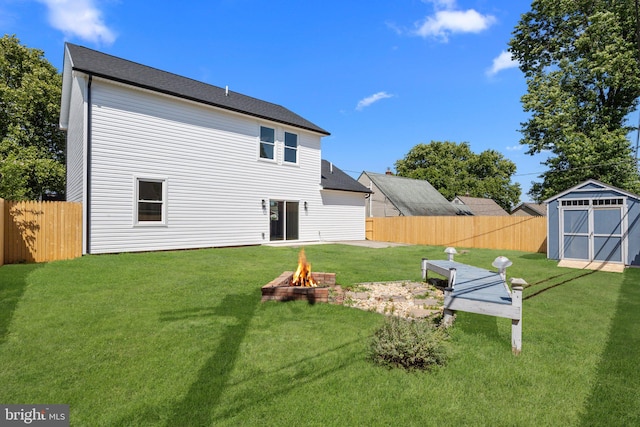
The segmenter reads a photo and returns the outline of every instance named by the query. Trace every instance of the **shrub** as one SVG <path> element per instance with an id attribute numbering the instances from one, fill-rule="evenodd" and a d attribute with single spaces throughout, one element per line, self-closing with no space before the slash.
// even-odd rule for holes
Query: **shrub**
<path id="1" fill-rule="evenodd" d="M 389 367 L 400 367 L 410 370 L 418 369 L 423 370 L 429 370 L 436 366 L 445 366 L 449 353 L 448 340 L 448 334 L 444 328 L 438 327 L 428 320 L 408 320 L 394 316 L 388 316 L 384 323 L 374 334 L 370 347 L 370 356 L 374 363 Z"/>

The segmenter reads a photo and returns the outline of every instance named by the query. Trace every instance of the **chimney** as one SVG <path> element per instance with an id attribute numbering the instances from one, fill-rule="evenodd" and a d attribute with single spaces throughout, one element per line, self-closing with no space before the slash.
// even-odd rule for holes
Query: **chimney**
<path id="1" fill-rule="evenodd" d="M 390 168 L 391 167 L 388 167 L 385 173 L 387 175 L 393 175 L 393 173 Z"/>

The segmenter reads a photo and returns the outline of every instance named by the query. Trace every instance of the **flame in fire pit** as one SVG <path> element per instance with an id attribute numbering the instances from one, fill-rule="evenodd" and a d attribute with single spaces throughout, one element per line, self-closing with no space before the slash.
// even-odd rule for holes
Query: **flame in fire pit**
<path id="1" fill-rule="evenodd" d="M 314 280 L 311 274 L 311 265 L 307 262 L 304 250 L 302 248 L 299 254 L 298 265 L 297 269 L 295 272 L 291 281 L 291 286 L 312 287 L 317 287 L 317 284 Z"/>

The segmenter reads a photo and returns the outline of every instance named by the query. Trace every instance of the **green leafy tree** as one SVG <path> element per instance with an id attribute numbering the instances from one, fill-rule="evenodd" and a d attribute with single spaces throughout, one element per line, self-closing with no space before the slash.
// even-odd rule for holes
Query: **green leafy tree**
<path id="1" fill-rule="evenodd" d="M 58 127 L 61 91 L 61 76 L 53 66 L 45 59 L 42 51 L 23 46 L 15 36 L 6 35 L 0 39 L 0 197 L 13 200 L 28 199 L 39 199 L 48 194 L 64 194 L 65 182 L 65 135 Z"/>
<path id="2" fill-rule="evenodd" d="M 487 150 L 479 154 L 473 154 L 468 143 L 462 143 L 433 141 L 428 144 L 419 144 L 413 147 L 405 157 L 394 164 L 398 175 L 410 178 L 428 180 L 446 199 L 451 200 L 458 195 L 469 195 L 475 197 L 483 197 L 492 199 L 508 212 L 518 203 L 521 192 L 520 185 L 516 183 L 511 183 L 511 178 L 516 171 L 516 167 L 514 163 L 503 157 L 501 153 L 493 150 Z"/>
<path id="3" fill-rule="evenodd" d="M 524 14 L 514 31 L 509 47 L 513 57 L 518 62 L 527 79 L 528 92 L 521 98 L 524 110 L 531 113 L 530 119 L 521 126 L 522 137 L 520 143 L 529 146 L 527 154 L 548 153 L 549 157 L 544 163 L 549 169 L 540 176 L 542 182 L 534 183 L 529 194 L 537 201 L 543 200 L 589 178 L 594 178 L 629 191 L 640 191 L 640 183 L 632 148 L 627 136 L 632 129 L 626 123 L 626 116 L 635 110 L 640 94 L 640 76 L 638 16 L 638 0 L 534 0 L 530 12 Z"/>

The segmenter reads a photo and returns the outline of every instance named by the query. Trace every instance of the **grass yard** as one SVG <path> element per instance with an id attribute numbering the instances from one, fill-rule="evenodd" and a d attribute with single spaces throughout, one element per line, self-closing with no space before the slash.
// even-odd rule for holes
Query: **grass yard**
<path id="1" fill-rule="evenodd" d="M 460 312 L 452 330 L 453 354 L 448 365 L 432 372 L 407 372 L 376 367 L 365 359 L 371 335 L 384 321 L 381 315 L 341 306 L 297 302 L 260 304 L 260 287 L 287 270 L 295 269 L 299 247 L 245 247 L 207 250 L 92 256 L 40 265 L 7 265 L 0 268 L 0 402 L 22 404 L 70 404 L 72 426 L 387 426 L 449 426 L 472 425 L 509 426 L 560 426 L 640 425 L 640 269 L 629 269 L 623 274 L 563 269 L 540 254 L 472 249 L 468 254 L 456 256 L 456 260 L 488 269 L 496 255 L 506 255 L 514 262 L 508 277 L 524 277 L 530 285 L 524 292 L 523 353 L 515 358 L 511 353 L 510 320 Z M 306 254 L 315 271 L 336 272 L 340 285 L 371 281 L 419 280 L 421 257 L 444 259 L 443 248 L 415 246 L 375 249 L 338 245 L 306 246 Z"/>

